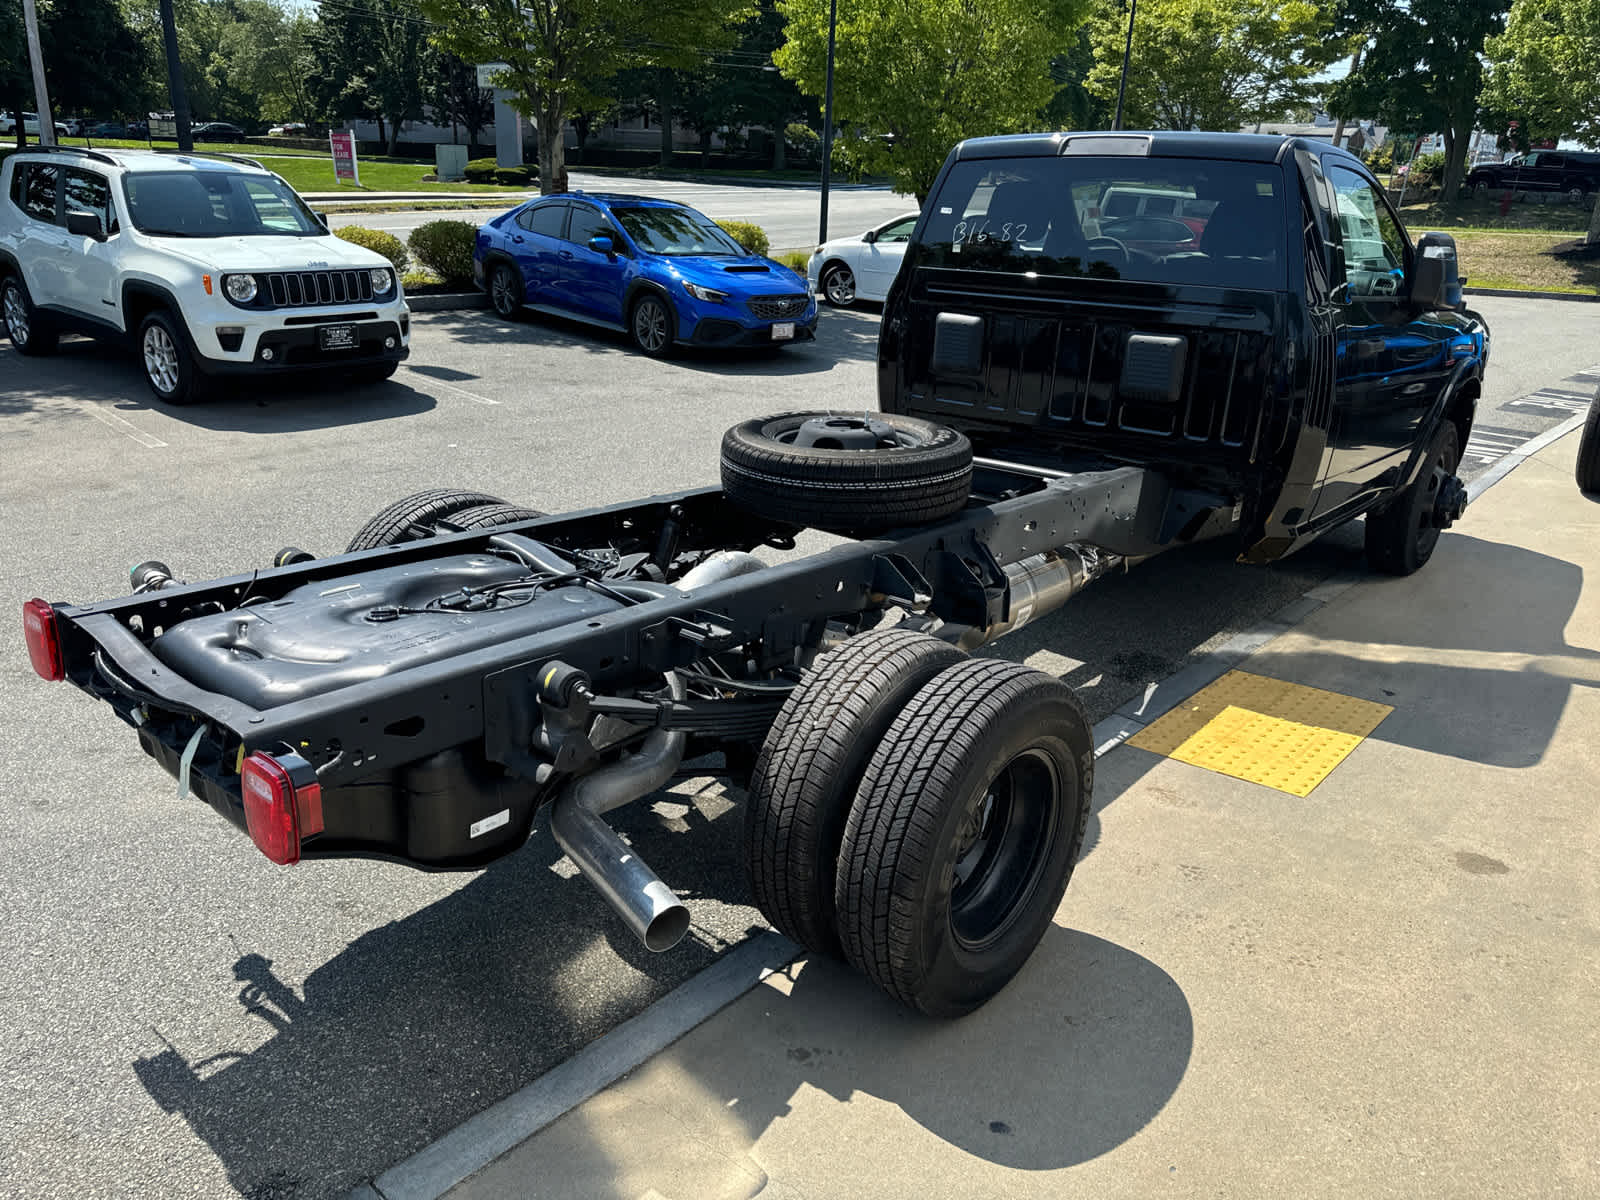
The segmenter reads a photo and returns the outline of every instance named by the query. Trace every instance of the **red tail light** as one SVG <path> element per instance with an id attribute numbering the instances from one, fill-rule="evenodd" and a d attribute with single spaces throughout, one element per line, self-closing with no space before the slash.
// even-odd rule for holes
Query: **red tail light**
<path id="1" fill-rule="evenodd" d="M 23 605 L 23 625 L 30 661 L 37 674 L 49 681 L 59 681 L 65 678 L 64 662 L 61 652 L 56 616 L 51 605 L 42 599 L 32 599 Z"/>
<path id="2" fill-rule="evenodd" d="M 244 760 L 240 773 L 247 828 L 254 844 L 272 861 L 281 865 L 292 865 L 300 860 L 301 839 L 324 831 L 321 790 L 314 767 L 294 753 L 275 756 L 256 751 Z"/>

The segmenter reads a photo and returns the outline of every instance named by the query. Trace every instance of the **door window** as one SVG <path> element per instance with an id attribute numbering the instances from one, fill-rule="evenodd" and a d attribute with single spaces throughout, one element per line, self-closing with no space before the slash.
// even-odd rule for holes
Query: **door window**
<path id="1" fill-rule="evenodd" d="M 1347 168 L 1333 165 L 1328 168 L 1328 177 L 1333 186 L 1342 239 L 1345 275 L 1352 296 L 1394 297 L 1399 295 L 1411 251 L 1403 231 L 1387 204 L 1367 180 Z"/>
<path id="2" fill-rule="evenodd" d="M 65 173 L 64 195 L 66 212 L 87 212 L 97 214 L 108 237 L 118 232 L 118 224 L 108 181 L 97 173 L 76 169 L 69 169 Z"/>
<path id="3" fill-rule="evenodd" d="M 537 205 L 523 211 L 518 218 L 518 223 L 524 228 L 534 233 L 557 238 L 561 237 L 565 226 L 568 207 L 565 203 Z"/>
<path id="4" fill-rule="evenodd" d="M 56 167 L 34 163 L 28 164 L 24 187 L 22 207 L 29 216 L 39 221 L 52 224 L 56 224 L 56 194 L 59 171 Z"/>
<path id="5" fill-rule="evenodd" d="M 571 214 L 567 237 L 569 241 L 586 246 L 591 238 L 601 236 L 611 238 L 618 253 L 624 250 L 621 239 L 604 214 L 586 205 L 572 205 Z"/>
<path id="6" fill-rule="evenodd" d="M 919 218 L 913 215 L 884 227 L 879 231 L 877 239 L 878 243 L 899 243 L 908 242 Z"/>

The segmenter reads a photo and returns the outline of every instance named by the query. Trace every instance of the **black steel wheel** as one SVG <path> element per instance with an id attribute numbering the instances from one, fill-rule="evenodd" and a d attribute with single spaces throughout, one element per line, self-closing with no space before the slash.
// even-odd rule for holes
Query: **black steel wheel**
<path id="1" fill-rule="evenodd" d="M 762 745 L 750 781 L 743 839 L 747 874 L 756 903 L 777 929 L 814 952 L 839 955 L 834 910 L 838 854 L 847 818 L 866 764 L 890 724 L 929 678 L 966 657 L 953 646 L 927 634 L 892 628 L 862 633 L 819 658 L 790 695 Z"/>
<path id="2" fill-rule="evenodd" d="M 761 516 L 795 525 L 851 534 L 868 534 L 937 521 L 960 511 L 966 505 L 971 487 L 972 447 L 960 432 L 918 418 L 882 413 L 806 412 L 747 420 L 725 432 L 721 452 L 721 484 L 731 501 Z"/>
<path id="3" fill-rule="evenodd" d="M 27 355 L 44 355 L 52 352 L 57 346 L 57 332 L 36 312 L 24 281 L 16 274 L 6 276 L 0 287 L 0 317 L 4 322 L 6 333 L 12 345 L 19 353 Z"/>
<path id="4" fill-rule="evenodd" d="M 1576 468 L 1576 478 L 1580 488 L 1587 493 L 1600 493 L 1600 388 L 1597 388 L 1595 396 L 1591 402 L 1580 439 Z"/>
<path id="5" fill-rule="evenodd" d="M 852 270 L 846 264 L 839 262 L 831 262 L 821 272 L 819 283 L 824 297 L 829 304 L 836 307 L 848 307 L 853 304 L 856 298 L 856 280 Z"/>
<path id="6" fill-rule="evenodd" d="M 1421 471 L 1417 478 L 1383 508 L 1366 516 L 1365 548 L 1370 566 L 1381 572 L 1399 576 L 1411 575 L 1429 561 L 1443 529 L 1453 524 L 1465 508 L 1465 490 L 1455 472 L 1460 456 L 1456 425 L 1445 419 L 1435 433 Z"/>
<path id="7" fill-rule="evenodd" d="M 517 272 L 509 263 L 497 260 L 489 270 L 488 289 L 491 305 L 496 314 L 505 319 L 510 320 L 517 318 L 524 302 L 524 294 L 522 282 Z"/>
<path id="8" fill-rule="evenodd" d="M 441 522 L 459 513 L 489 505 L 506 505 L 503 499 L 480 492 L 455 489 L 436 488 L 418 492 L 398 500 L 379 511 L 358 530 L 346 548 L 347 553 L 423 539 L 437 535 L 441 530 Z"/>
<path id="9" fill-rule="evenodd" d="M 844 956 L 890 996 L 933 1016 L 958 1016 L 979 1007 L 1015 977 L 1042 938 L 1064 894 L 1087 828 L 1095 762 L 1088 718 L 1073 691 L 1059 679 L 1012 662 L 977 658 L 948 668 L 923 685 L 883 735 L 862 777 L 841 844 L 836 892 L 836 923 Z"/>
<path id="10" fill-rule="evenodd" d="M 665 301 L 653 294 L 645 294 L 635 301 L 630 312 L 629 331 L 634 344 L 644 353 L 653 357 L 663 357 L 671 348 L 673 337 L 673 317 Z"/>
<path id="11" fill-rule="evenodd" d="M 176 318 L 163 309 L 147 314 L 139 328 L 138 349 L 147 384 L 158 400 L 169 405 L 184 406 L 200 402 L 207 398 L 209 381 L 199 369 L 189 349 L 187 337 Z"/>

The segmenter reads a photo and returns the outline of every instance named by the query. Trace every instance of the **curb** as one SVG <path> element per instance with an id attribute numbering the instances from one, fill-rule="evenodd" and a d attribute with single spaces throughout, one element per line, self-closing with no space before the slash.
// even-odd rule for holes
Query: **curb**
<path id="1" fill-rule="evenodd" d="M 485 309 L 489 308 L 489 299 L 486 293 L 474 291 L 469 293 L 460 293 L 438 294 L 406 297 L 407 307 L 413 312 L 430 312 L 454 310 Z"/>
<path id="2" fill-rule="evenodd" d="M 1541 291 L 1528 291 L 1507 289 L 1467 287 L 1463 289 L 1463 295 L 1519 298 L 1585 302 L 1600 302 L 1600 295 Z"/>
<path id="3" fill-rule="evenodd" d="M 345 1200 L 435 1200 L 637 1067 L 800 956 L 805 950 L 775 932 L 762 932 L 737 946 L 710 966 L 547 1073 L 448 1132 L 433 1143 L 348 1193 Z M 1121 706 L 1091 729 L 1095 758 L 1105 756 L 1161 716 L 1370 576 L 1366 572 L 1348 571 L 1334 575 L 1252 627 L 1237 634 L 1198 661 L 1147 687 L 1143 695 Z M 1578 414 L 1510 452 L 1468 486 L 1469 499 L 1476 500 L 1532 456 L 1583 425 L 1586 416 Z"/>

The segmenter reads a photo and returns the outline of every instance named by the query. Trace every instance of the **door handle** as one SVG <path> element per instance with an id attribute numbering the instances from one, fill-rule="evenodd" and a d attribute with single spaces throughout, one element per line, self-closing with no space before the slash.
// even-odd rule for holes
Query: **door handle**
<path id="1" fill-rule="evenodd" d="M 522 244 L 524 240 L 522 236 L 518 235 L 513 235 L 512 241 L 517 244 Z"/>
<path id="2" fill-rule="evenodd" d="M 564 260 L 573 260 L 574 256 L 571 252 L 564 250 L 560 252 L 560 257 Z"/>

